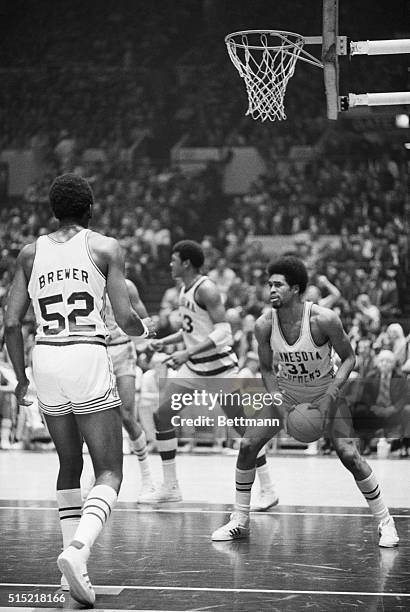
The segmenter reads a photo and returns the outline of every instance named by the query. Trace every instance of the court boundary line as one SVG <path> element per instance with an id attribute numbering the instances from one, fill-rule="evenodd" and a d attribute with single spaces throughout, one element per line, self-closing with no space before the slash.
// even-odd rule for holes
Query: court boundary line
<path id="1" fill-rule="evenodd" d="M 386 597 L 410 597 L 410 593 L 396 593 L 349 591 L 329 591 L 307 590 L 277 589 L 258 589 L 203 587 L 190 587 L 168 586 L 108 585 L 93 585 L 98 595 L 98 589 L 113 589 L 151 591 L 173 591 L 178 592 L 182 591 L 195 592 L 232 593 L 269 594 L 285 594 L 308 595 L 330 595 L 353 596 Z M 15 587 L 24 588 L 59 588 L 61 584 L 46 584 L 34 583 L 30 584 L 24 583 L 0 583 L 0 588 L 3 587 L 11 588 Z"/>
<path id="2" fill-rule="evenodd" d="M 159 508 L 151 507 L 147 506 L 143 508 L 113 508 L 114 513 L 120 512 L 151 513 L 190 513 L 213 514 L 228 514 L 232 510 L 217 510 L 194 508 L 190 509 L 185 507 L 179 508 Z M 261 512 L 251 511 L 251 515 L 286 516 L 300 516 L 355 517 L 375 518 L 371 513 L 353 513 L 313 512 L 271 511 Z M 31 510 L 35 511 L 48 510 L 57 511 L 57 506 L 4 506 L 0 505 L 0 510 Z M 410 518 L 410 513 L 408 514 L 390 514 L 394 518 Z"/>

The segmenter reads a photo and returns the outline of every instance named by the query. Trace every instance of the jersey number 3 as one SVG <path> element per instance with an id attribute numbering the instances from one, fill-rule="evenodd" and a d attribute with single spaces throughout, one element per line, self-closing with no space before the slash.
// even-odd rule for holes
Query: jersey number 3
<path id="1" fill-rule="evenodd" d="M 78 302 L 84 302 L 84 307 L 80 308 L 73 308 L 67 317 L 68 321 L 68 328 L 71 333 L 78 332 L 83 333 L 93 331 L 97 328 L 94 324 L 77 324 L 77 317 L 85 317 L 89 315 L 94 308 L 94 299 L 87 291 L 75 292 L 70 295 L 67 300 L 67 305 L 74 305 Z M 60 312 L 50 312 L 49 307 L 53 305 L 63 303 L 63 296 L 58 294 L 38 299 L 42 317 L 45 321 L 56 324 L 51 327 L 48 325 L 43 325 L 43 331 L 45 335 L 55 335 L 66 329 L 66 319 Z"/>
<path id="2" fill-rule="evenodd" d="M 182 321 L 182 327 L 184 332 L 188 333 L 192 333 L 193 329 L 193 323 L 192 318 L 188 315 L 184 315 Z"/>

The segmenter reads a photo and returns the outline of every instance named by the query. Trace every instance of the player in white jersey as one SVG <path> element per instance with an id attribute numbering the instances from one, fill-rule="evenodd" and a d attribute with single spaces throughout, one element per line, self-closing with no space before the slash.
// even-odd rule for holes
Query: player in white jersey
<path id="1" fill-rule="evenodd" d="M 232 348 L 232 337 L 230 325 L 226 322 L 225 311 L 220 294 L 215 285 L 208 277 L 201 274 L 200 270 L 204 262 L 203 250 L 199 244 L 190 240 L 183 240 L 174 245 L 171 258 L 171 274 L 174 279 L 181 278 L 183 283 L 179 298 L 179 308 L 182 326 L 180 331 L 160 340 L 153 341 L 153 347 L 157 350 L 162 350 L 164 345 L 184 341 L 185 349 L 174 352 L 167 362 L 176 371 L 170 376 L 169 385 L 165 392 L 165 398 L 154 416 L 157 430 L 157 445 L 163 462 L 164 482 L 162 487 L 152 498 L 152 502 L 179 501 L 181 496 L 177 480 L 175 461 L 177 446 L 177 440 L 172 418 L 174 414 L 169 396 L 173 393 L 180 393 L 189 390 L 215 391 L 220 388 L 228 393 L 238 391 L 240 386 L 237 379 L 238 369 L 238 359 Z M 278 498 L 270 478 L 264 449 L 261 449 L 255 462 L 261 485 L 260 498 L 252 509 L 263 511 L 277 504 Z M 242 414 L 242 407 L 228 400 L 220 406 L 229 418 L 234 418 Z M 238 425 L 234 428 L 242 436 L 245 427 Z"/>
<path id="2" fill-rule="evenodd" d="M 295 404 L 310 403 L 316 405 L 328 421 L 329 436 L 342 463 L 352 474 L 358 487 L 363 494 L 372 513 L 379 522 L 380 546 L 385 547 L 397 546 L 398 538 L 393 519 L 382 499 L 379 486 L 371 468 L 358 452 L 355 441 L 351 436 L 353 431 L 351 415 L 345 402 L 337 398 L 355 363 L 354 353 L 339 318 L 332 310 L 304 301 L 303 296 L 308 280 L 306 269 L 302 261 L 289 255 L 274 262 L 268 267 L 272 311 L 263 315 L 257 320 L 255 332 L 257 340 L 262 377 L 267 391 L 273 396 L 278 393 L 282 394 L 283 404 L 275 409 L 267 406 L 261 410 L 260 419 L 268 419 L 278 415 L 282 422 L 286 422 L 287 414 Z M 251 488 L 255 477 L 254 462 L 260 448 L 278 431 L 268 425 L 246 430 L 242 440 L 236 468 L 236 505 L 228 523 L 214 532 L 211 539 L 218 541 L 244 538 L 249 535 L 249 512 Z M 335 375 L 330 355 L 332 347 L 340 358 L 341 363 Z M 276 374 L 272 365 L 278 363 L 278 371 Z"/>
<path id="3" fill-rule="evenodd" d="M 24 247 L 18 256 L 16 270 L 9 295 L 5 324 L 6 343 L 18 382 L 15 392 L 19 405 L 29 405 L 25 398 L 29 384 L 25 370 L 22 322 L 31 298 L 37 322 L 36 344 L 33 350 L 33 373 L 38 399 L 59 457 L 59 471 L 57 481 L 57 498 L 64 549 L 57 562 L 74 598 L 85 606 L 93 605 L 95 594 L 87 574 L 87 562 L 91 548 L 107 520 L 116 501 L 122 478 L 122 435 L 120 403 L 106 346 L 107 331 L 104 320 L 105 297 L 108 292 L 116 320 L 126 334 L 149 336 L 155 332 L 151 319 L 141 319 L 131 306 L 124 277 L 124 266 L 118 241 L 88 230 L 94 195 L 87 181 L 73 174 L 67 174 L 56 178 L 51 187 L 49 196 L 52 210 L 59 223 L 57 230 Z M 87 442 L 97 480 L 82 507 L 80 480 L 83 465 L 82 448 L 83 439 Z"/>
<path id="4" fill-rule="evenodd" d="M 137 499 L 138 503 L 145 503 L 147 496 L 151 496 L 155 491 L 152 479 L 149 463 L 146 436 L 144 431 L 137 420 L 135 410 L 136 351 L 134 343 L 130 337 L 122 331 L 116 321 L 110 301 L 107 298 L 105 320 L 109 334 L 107 342 L 108 352 L 111 358 L 114 373 L 121 402 L 121 413 L 123 425 L 128 435 L 132 452 L 137 455 L 141 473 L 142 485 Z M 137 314 L 142 318 L 147 317 L 147 312 L 136 287 L 130 280 L 126 279 L 127 288 L 131 304 Z"/>

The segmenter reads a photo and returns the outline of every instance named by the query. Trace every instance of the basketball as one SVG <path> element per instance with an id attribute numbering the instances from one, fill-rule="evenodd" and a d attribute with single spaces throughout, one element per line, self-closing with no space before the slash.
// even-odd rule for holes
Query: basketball
<path id="1" fill-rule="evenodd" d="M 289 435 L 300 442 L 309 443 L 316 441 L 323 435 L 323 417 L 321 413 L 317 408 L 311 407 L 312 405 L 308 403 L 303 403 L 295 406 L 288 415 L 287 420 L 287 431 Z"/>

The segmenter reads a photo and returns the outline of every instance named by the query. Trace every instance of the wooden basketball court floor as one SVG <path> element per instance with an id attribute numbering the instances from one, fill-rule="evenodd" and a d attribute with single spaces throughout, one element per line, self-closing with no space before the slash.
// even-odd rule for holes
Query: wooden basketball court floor
<path id="1" fill-rule="evenodd" d="M 295 454 L 278 454 L 267 459 L 280 495 L 280 504 L 268 513 L 252 513 L 250 541 L 211 542 L 210 534 L 226 520 L 232 500 L 235 457 L 207 454 L 179 455 L 177 459 L 184 502 L 153 507 L 139 506 L 134 502 L 139 486 L 139 475 L 136 456 L 125 456 L 124 482 L 117 507 L 105 531 L 95 545 L 89 564 L 89 572 L 97 594 L 95 608 L 109 610 L 253 612 L 315 610 L 330 612 L 357 610 L 390 612 L 410 609 L 410 461 L 394 459 L 370 461 L 381 483 L 385 499 L 392 510 L 401 540 L 398 549 L 379 549 L 376 525 L 351 476 L 334 457 L 309 457 Z M 0 569 L 0 610 L 78 608 L 73 600 L 58 590 L 60 578 L 55 560 L 62 547 L 54 490 L 58 459 L 53 452 L 37 453 L 14 451 L 0 453 L 0 518 L 1 542 Z M 150 458 L 155 478 L 160 479 L 161 469 L 159 457 L 153 454 Z"/>

